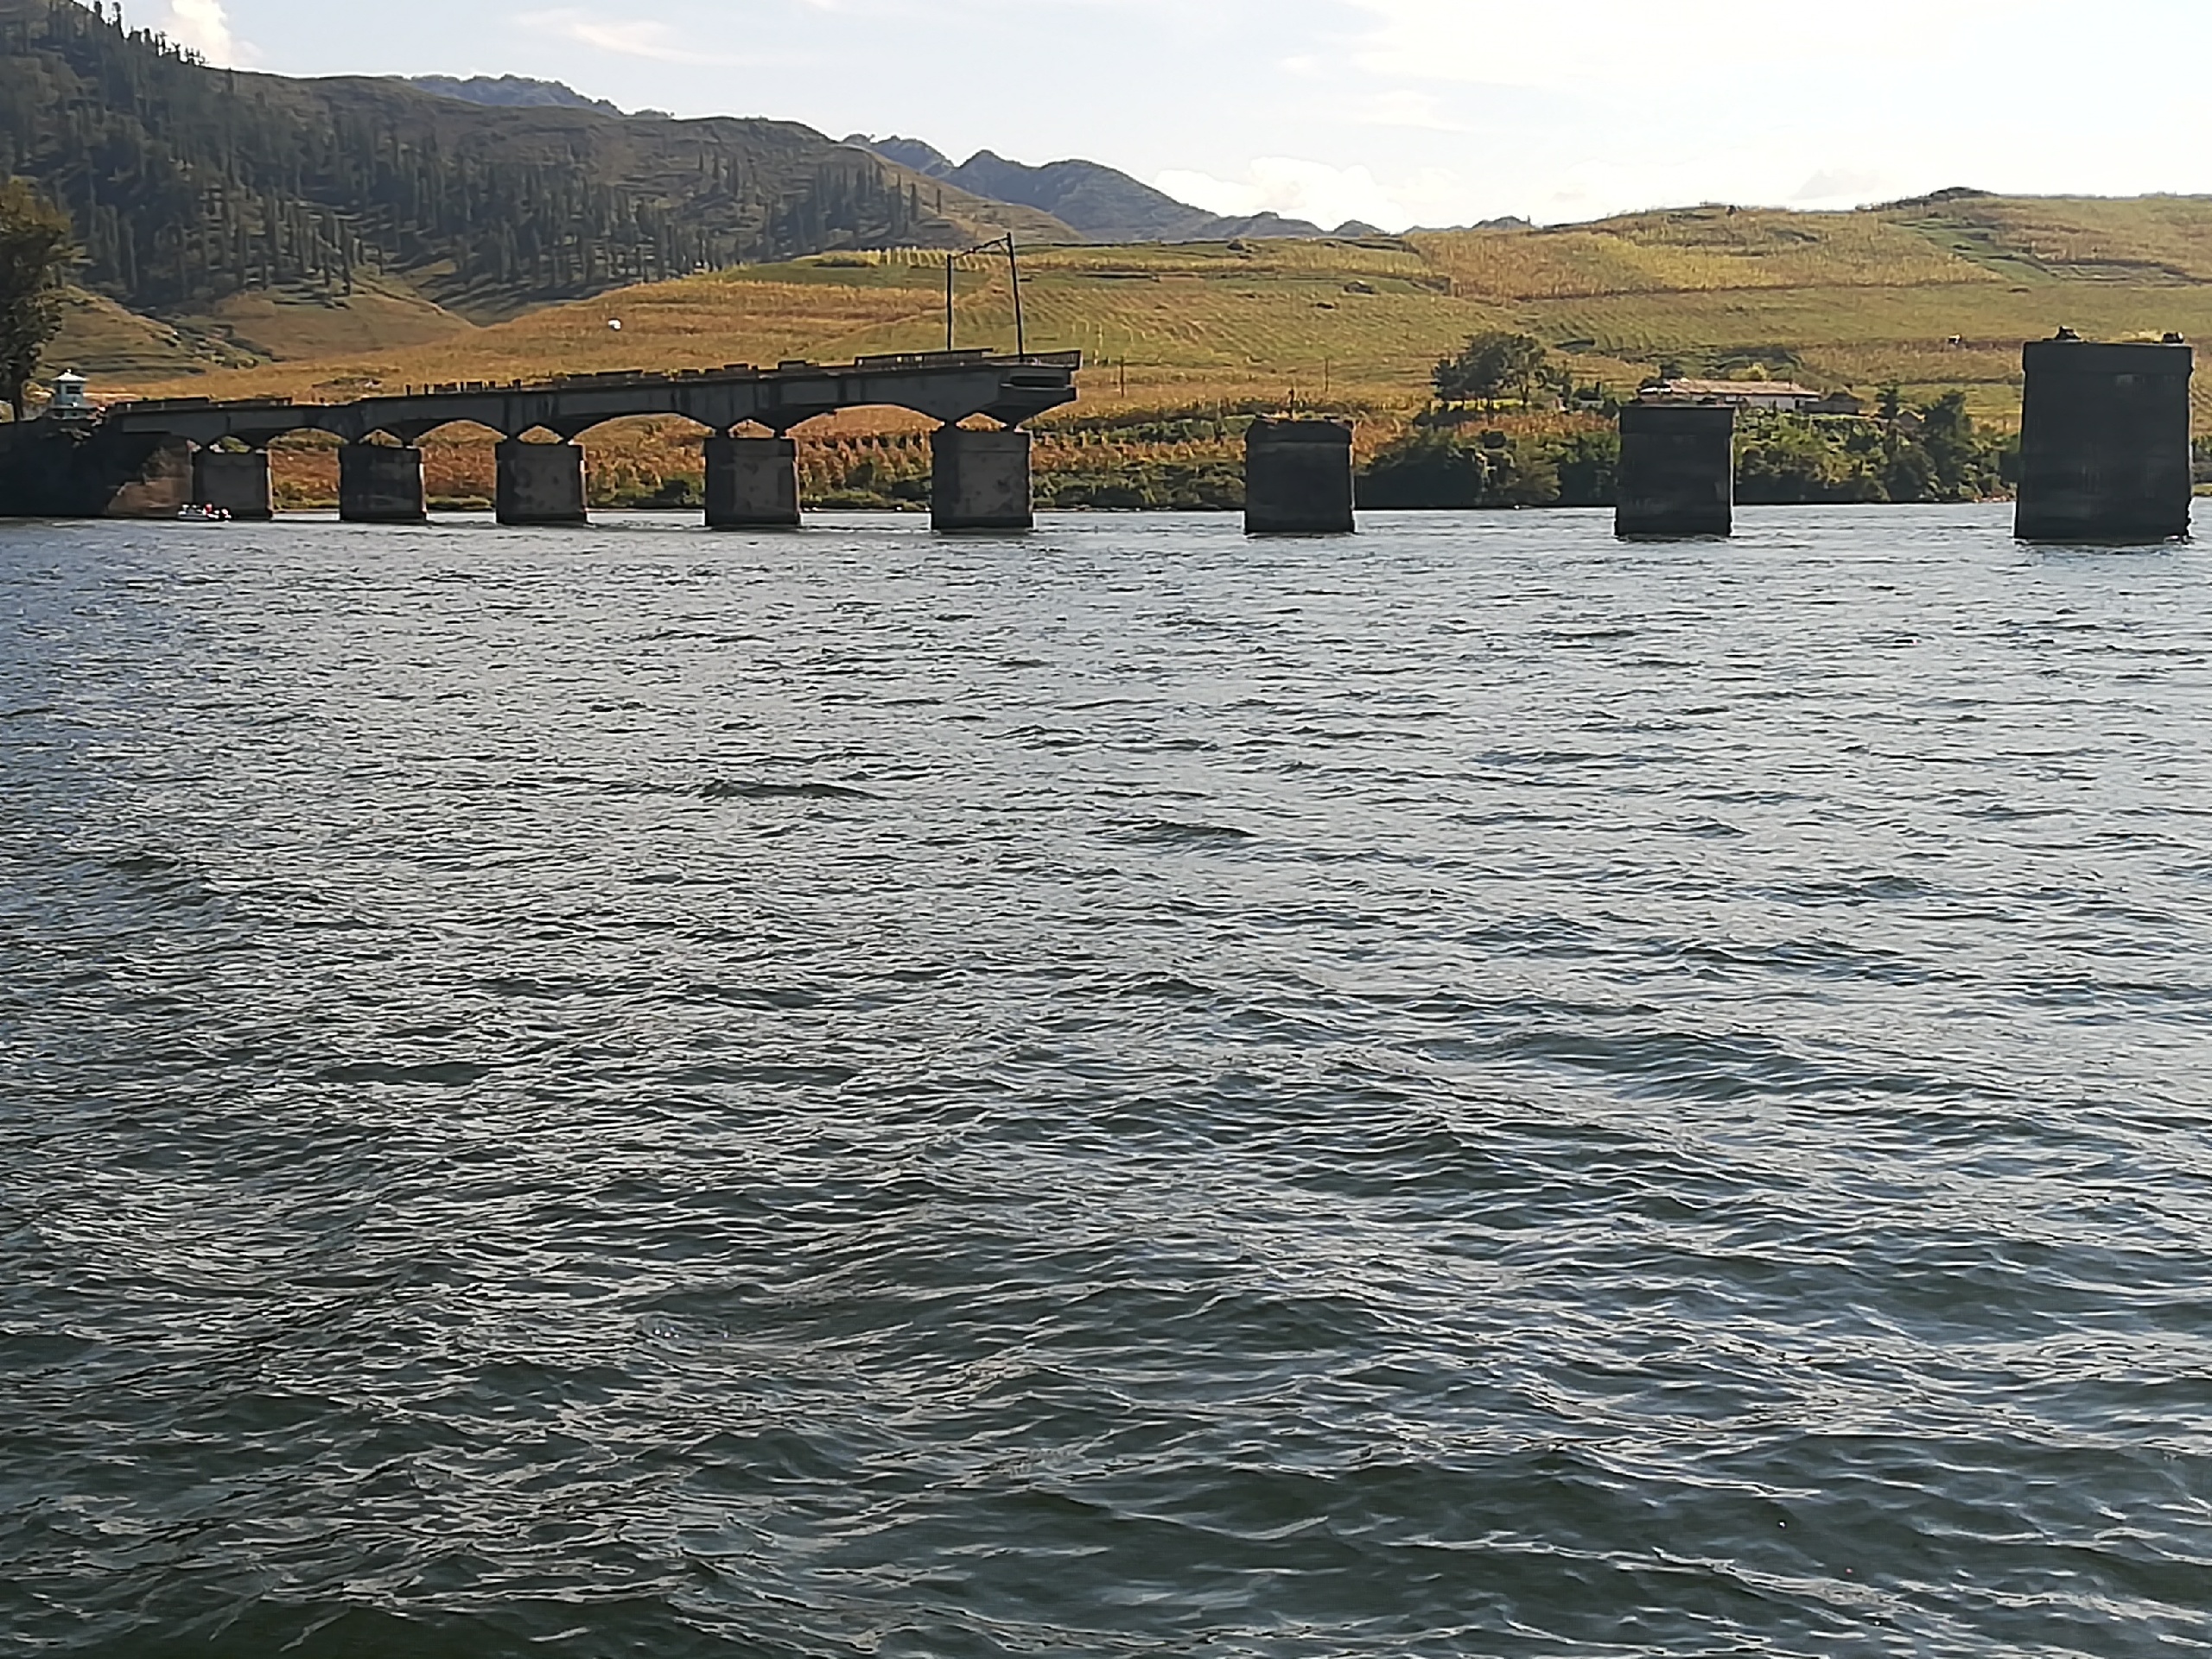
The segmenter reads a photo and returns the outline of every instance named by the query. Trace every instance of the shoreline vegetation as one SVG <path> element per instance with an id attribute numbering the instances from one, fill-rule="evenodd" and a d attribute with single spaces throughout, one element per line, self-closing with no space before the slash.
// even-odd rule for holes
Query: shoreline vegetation
<path id="1" fill-rule="evenodd" d="M 2040 204 L 1978 199 L 1952 207 L 1996 220 L 2107 222 L 2104 240 L 2082 238 L 2074 253 L 2152 249 L 2204 269 L 2202 285 L 2063 276 L 1999 283 L 1970 260 L 1938 280 L 1897 252 L 1894 217 L 1690 210 L 1573 229 L 1217 245 L 1046 247 L 1024 254 L 1024 302 L 1033 348 L 1084 351 L 1080 403 L 1033 423 L 1040 508 L 1233 510 L 1241 504 L 1242 431 L 1255 415 L 1305 411 L 1351 418 L 1370 505 L 1530 506 L 1608 500 L 1611 415 L 1652 378 L 1777 379 L 1859 396 L 1866 417 L 1745 415 L 1739 498 L 1747 503 L 1947 500 L 2004 494 L 2018 413 L 2018 344 L 2069 320 L 2101 338 L 2152 337 L 2174 326 L 2212 337 L 2212 203 Z M 95 394 L 341 398 L 405 385 L 850 357 L 943 346 L 944 256 L 908 250 L 830 254 L 632 287 L 480 327 L 446 319 L 434 339 L 389 300 L 263 293 L 193 325 L 261 359 L 229 369 L 181 368 L 128 330 L 136 319 L 111 304 L 69 306 L 49 361 L 92 368 Z M 810 508 L 920 506 L 927 498 L 926 422 L 896 410 L 827 416 L 798 429 L 804 500 Z M 696 500 L 702 471 L 696 427 L 638 420 L 588 433 L 591 501 L 601 507 L 680 505 Z M 960 344 L 1003 348 L 1012 341 L 1013 303 L 1003 262 L 976 257 L 957 269 L 954 321 Z M 453 429 L 427 441 L 431 494 L 456 501 L 491 496 L 493 434 Z M 1437 385 L 1436 371 L 1487 334 L 1524 338 L 1539 355 L 1486 391 Z M 300 508 L 335 499 L 335 459 L 301 436 L 273 452 L 280 502 Z M 2200 425 L 2212 430 L 2212 376 L 2199 384 Z M 1857 219 L 1878 251 L 1853 251 Z M 1788 252 L 1801 226 L 1815 247 Z"/>
<path id="2" fill-rule="evenodd" d="M 1619 451 L 1617 398 L 1601 385 L 1579 385 L 1533 338 L 1491 334 L 1475 337 L 1432 372 L 1438 397 L 1409 419 L 1370 411 L 1357 464 L 1358 505 L 1368 510 L 1451 510 L 1611 506 Z M 1979 426 L 1956 390 L 1914 404 L 1892 385 L 1865 416 L 1744 411 L 1738 420 L 1738 499 L 1747 505 L 1961 502 L 2006 497 L 2018 476 L 2018 435 Z M 1236 511 L 1243 507 L 1243 448 L 1245 433 L 1264 406 L 1200 415 L 1164 410 L 1147 419 L 1076 413 L 1039 426 L 1033 452 L 1033 497 L 1039 510 Z M 931 458 L 925 429 L 798 436 L 802 505 L 811 510 L 920 511 L 929 505 Z M 601 429 L 620 441 L 593 442 L 587 490 L 591 506 L 616 509 L 691 509 L 704 504 L 695 428 L 662 420 Z M 425 477 L 432 502 L 450 512 L 488 505 L 493 481 L 485 443 L 448 435 L 426 441 Z M 323 435 L 301 435 L 276 447 L 277 504 L 295 511 L 336 505 L 336 442 Z M 1486 353 L 1508 366 L 1470 373 L 1467 360 Z"/>
<path id="3" fill-rule="evenodd" d="M 1749 415 L 1738 425 L 1738 501 L 1745 505 L 1935 503 L 2003 499 L 2017 474 L 2017 438 L 1980 429 L 1949 400 L 1894 423 L 1783 415 Z M 1497 510 L 1611 506 L 1619 441 L 1608 419 L 1586 416 L 1570 424 L 1502 414 L 1465 429 L 1410 428 L 1374 450 L 1358 470 L 1358 503 L 1363 510 Z M 1243 435 L 1249 416 L 1219 423 L 1154 423 L 1133 433 L 1109 432 L 1090 444 L 1040 434 L 1034 454 L 1034 499 L 1039 510 L 1238 512 L 1243 506 Z M 926 435 L 910 433 L 801 442 L 802 505 L 809 510 L 926 511 L 931 485 Z M 604 510 L 696 509 L 703 505 L 702 470 L 658 446 L 594 455 L 588 475 L 589 505 Z M 277 505 L 286 511 L 334 510 L 337 504 L 335 444 L 295 439 L 277 447 Z M 480 444 L 426 442 L 429 499 L 441 512 L 490 507 L 489 454 Z M 1176 425 L 1206 428 L 1202 433 L 1162 435 Z"/>
<path id="4" fill-rule="evenodd" d="M 2022 344 L 2070 326 L 2089 338 L 2212 337 L 2212 198 L 2016 198 L 1961 188 L 1839 213 L 1702 204 L 1568 225 L 1105 245 L 1037 209 L 976 196 L 871 149 L 772 121 L 663 123 L 589 109 L 485 109 L 389 80 L 314 80 L 210 69 L 156 34 L 54 0 L 0 0 L 0 76 L 23 111 L 0 171 L 36 183 L 73 220 L 72 285 L 41 298 L 59 327 L 42 367 L 86 372 L 94 395 L 342 399 L 405 385 L 687 369 L 916 351 L 1013 344 L 1015 304 L 1003 257 L 957 257 L 948 319 L 945 260 L 1001 231 L 1019 235 L 1027 343 L 1085 353 L 1079 404 L 1033 423 L 1040 507 L 1234 509 L 1241 501 L 1241 432 L 1255 415 L 1311 411 L 1357 422 L 1357 457 L 1370 505 L 1518 507 L 1609 499 L 1611 414 L 1653 378 L 1787 380 L 1882 409 L 1872 416 L 1746 416 L 1738 436 L 1745 502 L 1963 500 L 2008 490 Z M 918 506 L 927 494 L 925 423 L 898 410 L 850 411 L 799 430 L 804 501 L 811 508 Z M 609 507 L 688 505 L 700 490 L 699 431 L 681 423 L 633 421 L 589 432 L 591 501 Z M 493 434 L 449 429 L 425 443 L 434 499 L 489 499 Z M 335 457 L 302 435 L 272 451 L 279 503 L 304 508 L 335 499 Z M 2199 431 L 2212 433 L 2212 375 L 2196 391 Z M 1486 367 L 1468 354 L 1482 340 L 1519 343 Z"/>

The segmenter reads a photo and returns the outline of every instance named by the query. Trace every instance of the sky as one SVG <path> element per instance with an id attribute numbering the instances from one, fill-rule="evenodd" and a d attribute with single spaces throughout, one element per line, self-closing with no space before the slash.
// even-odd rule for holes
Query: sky
<path id="1" fill-rule="evenodd" d="M 2195 96 L 2193 67 L 2212 54 L 2212 0 L 125 0 L 125 13 L 225 62 L 287 73 L 513 73 L 559 79 L 626 107 L 793 119 L 830 134 L 918 137 L 959 160 L 983 147 L 1026 162 L 1080 156 L 1111 164 L 1217 213 L 1278 212 L 1333 226 L 1353 218 L 1393 231 L 1516 215 L 1548 224 L 1704 200 L 1836 208 L 1961 185 L 2025 194 L 2212 193 L 2212 111 Z"/>

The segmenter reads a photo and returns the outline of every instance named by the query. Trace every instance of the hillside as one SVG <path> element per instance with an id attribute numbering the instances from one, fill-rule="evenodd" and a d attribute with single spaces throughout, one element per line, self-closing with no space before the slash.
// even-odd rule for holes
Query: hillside
<path id="1" fill-rule="evenodd" d="M 1038 167 L 1010 161 L 986 149 L 958 165 L 923 141 L 893 137 L 880 140 L 855 136 L 847 143 L 868 148 L 922 175 L 994 200 L 1025 205 L 1049 213 L 1083 233 L 1084 239 L 1104 244 L 1226 240 L 1242 238 L 1300 238 L 1322 236 L 1321 227 L 1269 213 L 1241 219 L 1219 217 L 1176 200 L 1117 169 L 1089 161 L 1065 160 Z"/>
<path id="2" fill-rule="evenodd" d="M 126 309 L 105 296 L 72 288 L 62 296 L 59 332 L 45 356 L 50 369 L 75 366 L 108 384 L 195 375 L 238 364 L 238 356 L 213 342 Z"/>
<path id="3" fill-rule="evenodd" d="M 1084 407 L 1176 409 L 1321 393 L 1380 411 L 1418 407 L 1433 360 L 1483 327 L 1532 333 L 1567 359 L 1580 380 L 1625 390 L 1662 365 L 1722 376 L 1755 370 L 1869 392 L 1894 379 L 1916 396 L 1963 387 L 1977 416 L 2008 424 L 2016 419 L 2019 345 L 2065 324 L 2104 338 L 2177 331 L 2212 340 L 2212 200 L 2171 198 L 2119 201 L 1971 198 L 1826 215 L 1703 207 L 1551 229 L 1507 228 L 1387 238 L 1036 250 L 1025 259 L 1029 338 L 1038 348 L 1081 347 L 1093 358 Z M 733 270 L 635 288 L 416 348 L 363 352 L 203 378 L 197 391 L 291 391 L 346 375 L 397 381 L 522 376 L 561 368 L 672 367 L 930 347 L 943 339 L 941 257 L 910 251 L 834 256 Z M 961 276 L 960 327 L 963 342 L 1010 344 L 1011 309 L 1002 262 L 975 257 Z"/>
<path id="4" fill-rule="evenodd" d="M 2169 199 L 2121 202 L 1972 198 L 1818 216 L 1703 207 L 1548 230 L 1508 228 L 1388 238 L 1039 249 L 1027 258 L 1026 308 L 1033 346 L 1085 351 L 1081 403 L 1039 422 L 1039 499 L 1101 505 L 1223 505 L 1233 499 L 1239 413 L 1299 404 L 1357 414 L 1364 454 L 1388 442 L 1423 406 L 1432 363 L 1478 329 L 1505 327 L 1537 334 L 1578 380 L 1622 393 L 1662 365 L 1721 375 L 1764 372 L 1871 394 L 1892 379 L 1915 401 L 1962 388 L 1975 416 L 1999 428 L 2018 423 L 2019 345 L 2066 323 L 2104 338 L 2181 332 L 2212 340 L 2212 200 Z M 824 255 L 639 286 L 427 343 L 190 376 L 160 371 L 103 377 L 95 389 L 341 398 L 380 385 L 638 368 L 666 369 L 931 347 L 943 342 L 941 255 L 911 251 Z M 832 505 L 925 495 L 925 422 L 892 410 L 858 410 L 798 429 L 808 500 Z M 588 434 L 594 499 L 604 503 L 690 500 L 700 468 L 697 430 L 671 420 L 619 423 Z M 963 344 L 1010 346 L 1013 313 L 1003 260 L 969 258 L 959 276 L 958 327 Z M 490 435 L 456 428 L 427 441 L 433 490 L 448 501 L 480 500 L 491 488 Z M 336 484 L 329 448 L 305 437 L 283 445 L 274 459 L 288 503 L 327 504 Z M 1555 439 L 1602 425 L 1591 416 L 1505 411 L 1486 417 L 1509 432 Z M 2200 428 L 2212 431 L 2212 373 L 2198 380 Z"/>
<path id="5" fill-rule="evenodd" d="M 369 283 L 484 321 L 556 300 L 710 268 L 848 246 L 966 245 L 1007 227 L 1031 240 L 1079 240 L 1069 227 L 1034 209 L 987 201 L 794 124 L 732 118 L 684 122 L 552 105 L 486 106 L 376 78 L 306 80 L 208 68 L 151 32 L 132 31 L 73 0 L 0 0 L 0 161 L 69 207 L 86 250 L 85 285 L 137 309 L 183 321 L 208 315 L 236 295 L 260 291 L 345 300 Z"/>
<path id="6" fill-rule="evenodd" d="M 477 76 L 463 79 L 441 75 L 421 75 L 404 78 L 408 85 L 435 95 L 491 107 L 563 107 L 588 109 L 619 117 L 626 112 L 607 100 L 587 98 L 564 84 L 518 76 Z"/>

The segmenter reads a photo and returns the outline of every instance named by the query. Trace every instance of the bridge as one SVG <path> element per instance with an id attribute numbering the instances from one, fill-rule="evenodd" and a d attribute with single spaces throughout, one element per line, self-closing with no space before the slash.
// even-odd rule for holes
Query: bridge
<path id="1" fill-rule="evenodd" d="M 505 384 L 464 383 L 423 387 L 340 403 L 178 398 L 118 404 L 104 412 L 101 429 L 115 436 L 193 445 L 193 496 L 247 519 L 271 516 L 267 445 L 293 431 L 318 430 L 340 437 L 340 518 L 359 522 L 419 522 L 426 516 L 420 440 L 445 425 L 467 423 L 499 433 L 497 509 L 503 524 L 581 524 L 586 518 L 582 434 L 607 422 L 641 416 L 681 416 L 705 429 L 707 522 L 724 528 L 798 523 L 796 446 L 788 435 L 805 421 L 847 409 L 880 405 L 909 410 L 940 423 L 932 437 L 932 520 L 943 529 L 1015 529 L 1030 524 L 1029 437 L 1021 423 L 1076 399 L 1079 352 L 1012 356 L 964 351 L 862 357 L 842 366 L 798 362 L 664 373 L 626 372 Z M 967 429 L 957 423 L 978 416 L 998 423 L 996 429 Z M 766 428 L 768 437 L 738 435 L 745 426 Z M 531 442 L 525 435 L 543 431 L 555 442 Z"/>

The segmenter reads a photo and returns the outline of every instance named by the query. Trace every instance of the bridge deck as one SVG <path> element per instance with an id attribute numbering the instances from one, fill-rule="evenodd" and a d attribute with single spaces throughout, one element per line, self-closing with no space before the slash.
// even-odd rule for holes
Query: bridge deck
<path id="1" fill-rule="evenodd" d="M 978 414 L 1012 426 L 1075 399 L 1080 352 L 996 357 L 980 351 L 863 357 L 842 366 L 787 362 L 768 369 L 738 364 L 714 370 L 578 375 L 534 383 L 458 383 L 340 403 L 177 398 L 115 404 L 105 412 L 105 424 L 129 433 L 168 433 L 204 446 L 232 438 L 257 447 L 294 430 L 315 429 L 357 442 L 381 432 L 408 444 L 447 424 L 471 422 L 512 438 L 541 428 L 569 439 L 608 421 L 642 416 L 677 416 L 721 434 L 753 422 L 781 435 L 806 420 L 846 409 L 878 405 L 904 408 L 949 424 Z"/>

